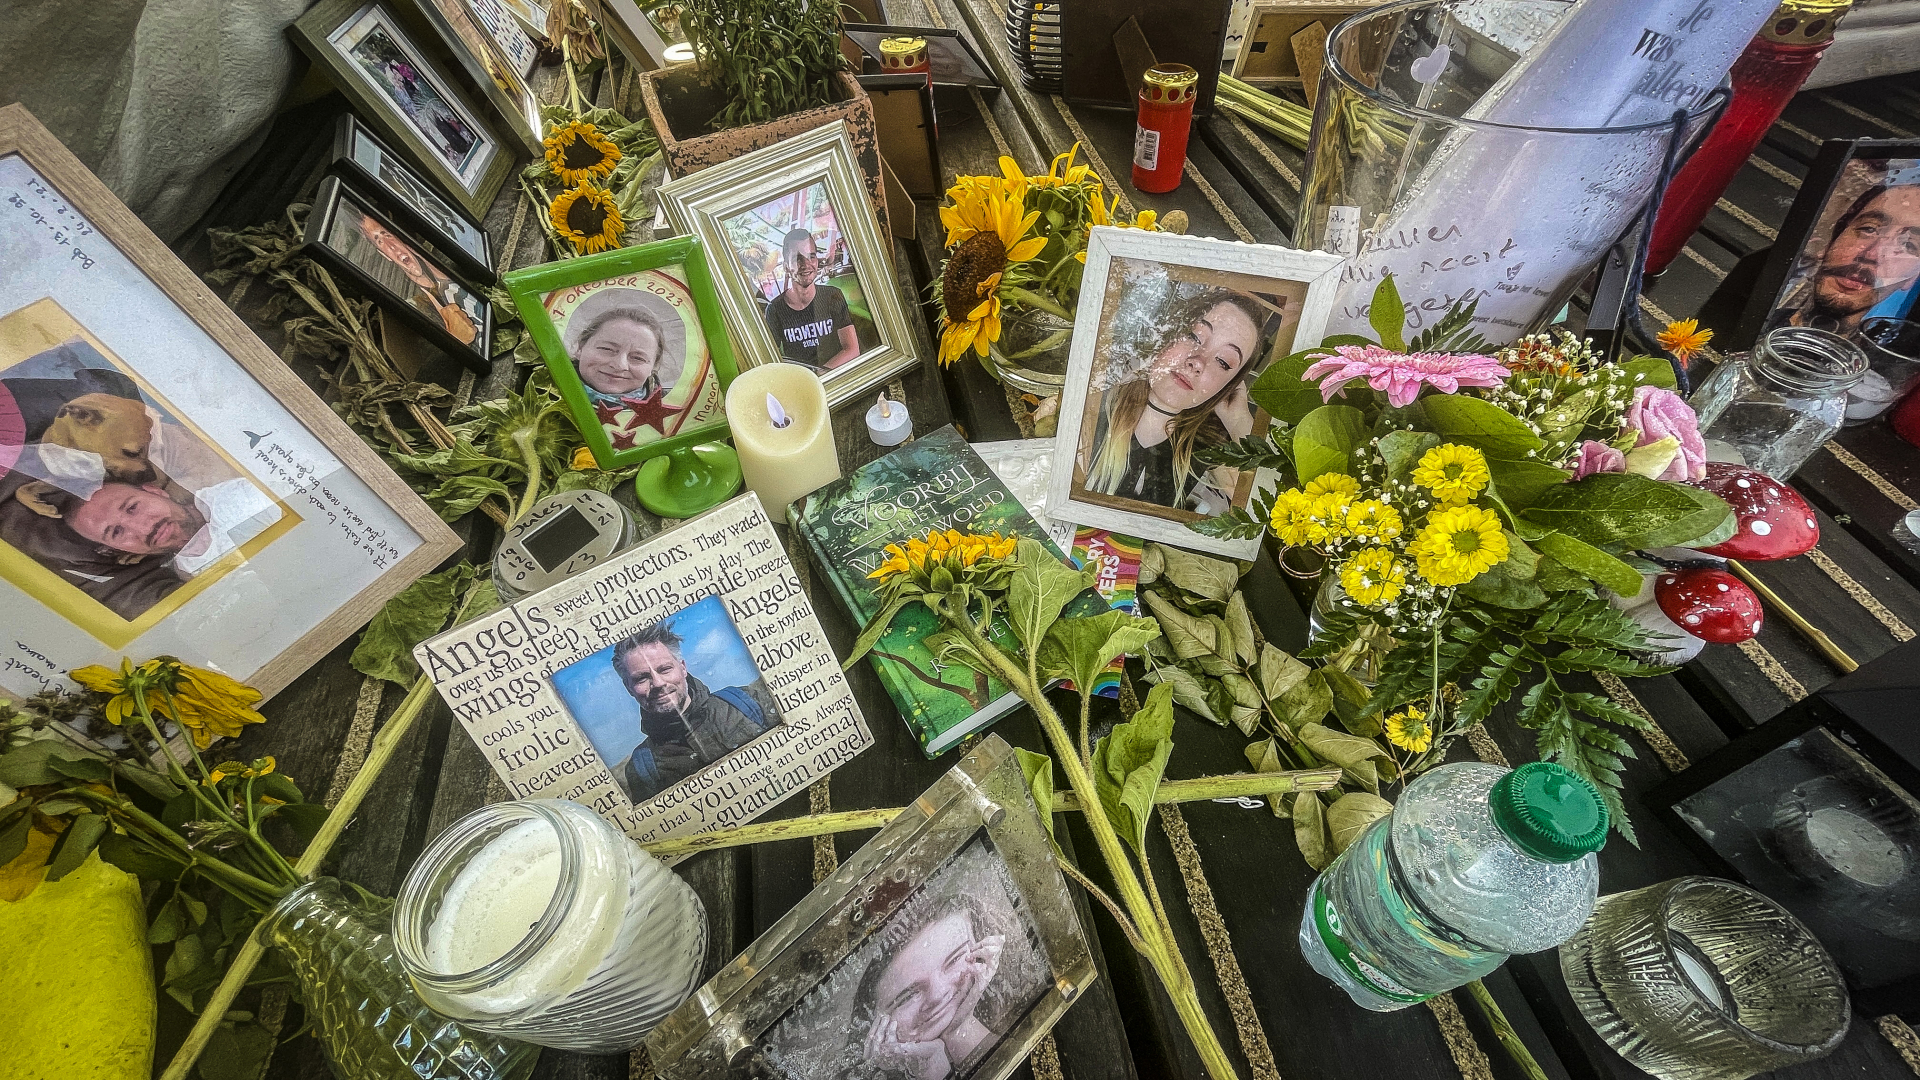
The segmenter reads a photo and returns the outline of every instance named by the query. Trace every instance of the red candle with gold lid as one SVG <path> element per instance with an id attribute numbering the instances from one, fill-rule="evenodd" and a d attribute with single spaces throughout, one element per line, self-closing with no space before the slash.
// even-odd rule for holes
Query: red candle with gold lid
<path id="1" fill-rule="evenodd" d="M 1173 191 L 1181 182 L 1199 77 L 1197 70 L 1185 64 L 1157 64 L 1146 71 L 1140 90 L 1132 178 L 1133 185 L 1142 192 L 1163 193 Z"/>

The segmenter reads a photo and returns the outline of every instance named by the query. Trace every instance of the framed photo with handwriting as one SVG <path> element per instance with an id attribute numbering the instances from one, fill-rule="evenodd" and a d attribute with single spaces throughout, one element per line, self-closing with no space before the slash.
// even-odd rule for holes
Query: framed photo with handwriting
<path id="1" fill-rule="evenodd" d="M 9 265 L 0 279 L 0 612 L 0 694 L 19 698 L 50 688 L 71 689 L 66 671 L 165 654 L 228 674 L 271 695 L 368 621 L 389 599 L 460 546 L 452 532 L 333 412 L 22 106 L 0 107 L 0 245 Z"/>

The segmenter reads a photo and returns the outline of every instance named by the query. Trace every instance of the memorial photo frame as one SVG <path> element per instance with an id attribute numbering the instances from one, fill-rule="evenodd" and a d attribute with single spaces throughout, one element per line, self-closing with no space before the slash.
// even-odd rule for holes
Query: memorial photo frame
<path id="1" fill-rule="evenodd" d="M 1769 330 L 1786 325 L 1805 325 L 1849 335 L 1864 319 L 1886 315 L 1909 319 L 1920 305 L 1920 139 L 1827 140 L 1819 150 L 1782 225 L 1741 318 L 1739 340 L 1750 343 Z"/>
<path id="2" fill-rule="evenodd" d="M 897 26 L 866 23 L 844 23 L 841 32 L 877 65 L 881 62 L 880 41 L 889 38 L 922 38 L 927 45 L 933 85 L 941 85 L 998 89 L 999 85 L 987 65 L 964 35 L 951 28 Z"/>
<path id="3" fill-rule="evenodd" d="M 1193 461 L 1194 450 L 1239 439 L 1264 428 L 1267 415 L 1248 398 L 1252 382 L 1271 362 L 1321 338 L 1331 310 L 1340 257 L 1325 253 L 1110 227 L 1091 229 L 1075 324 L 1099 329 L 1073 338 L 1062 395 L 1060 431 L 1046 510 L 1050 517 L 1237 559 L 1256 558 L 1260 540 L 1223 540 L 1192 531 L 1187 523 L 1247 505 L 1253 493 L 1274 483 L 1275 474 L 1202 466 Z"/>
<path id="4" fill-rule="evenodd" d="M 414 4 L 420 21 L 439 37 L 464 73 L 468 87 L 487 99 L 496 111 L 512 120 L 511 134 L 533 155 L 543 153 L 540 104 L 526 77 L 538 59 L 538 48 L 499 0 L 393 0 Z"/>
<path id="5" fill-rule="evenodd" d="M 657 1027 L 647 1043 L 654 1066 L 667 1080 L 723 1080 L 728 1076 L 763 1075 L 818 1080 L 862 1074 L 870 1029 L 880 1020 L 895 1025 L 900 1039 L 931 1042 L 947 1032 L 910 1030 L 912 1023 L 884 1013 L 887 982 L 910 976 L 916 944 L 935 933 L 984 959 L 954 977 L 954 992 L 972 999 L 966 1014 L 988 1033 L 965 1052 L 949 1046 L 957 1072 L 973 1080 L 1003 1080 L 1096 978 L 1090 951 L 1042 819 L 1035 808 L 1011 748 L 999 736 L 987 735 L 961 761 Z"/>
<path id="6" fill-rule="evenodd" d="M 723 393 L 738 373 L 724 315 L 702 244 L 693 237 L 679 237 L 511 272 L 504 282 L 597 464 L 604 469 L 621 468 L 678 449 L 727 438 Z M 597 339 L 605 355 L 597 360 L 586 353 Z M 647 369 L 636 380 L 635 362 Z"/>
<path id="7" fill-rule="evenodd" d="M 802 362 L 820 373 L 831 402 L 845 402 L 918 362 L 916 346 L 890 256 L 890 243 L 878 225 L 844 124 L 836 122 L 662 185 L 658 195 L 673 228 L 704 243 L 742 370 L 784 360 Z M 777 341 L 772 326 L 779 326 L 784 337 Z"/>
<path id="8" fill-rule="evenodd" d="M 321 0 L 287 29 L 290 37 L 389 145 L 409 155 L 411 162 L 474 217 L 482 218 L 525 150 L 525 142 L 513 129 L 521 124 L 492 107 L 476 107 L 469 87 L 454 76 L 454 52 L 443 40 L 416 41 L 411 19 L 404 19 L 384 0 Z"/>
<path id="9" fill-rule="evenodd" d="M 490 237 L 480 223 L 443 197 L 415 171 L 405 159 L 386 146 L 357 116 L 346 112 L 337 121 L 330 171 L 348 177 L 354 187 L 374 197 L 383 209 L 453 263 L 475 283 L 489 286 L 497 280 Z"/>
<path id="10" fill-rule="evenodd" d="M 168 655 L 227 674 L 271 696 L 366 623 L 393 596 L 460 547 L 457 537 L 344 422 L 21 105 L 0 108 L 0 246 L 9 252 L 9 273 L 0 285 L 0 601 L 9 655 L 32 659 L 0 670 L 0 692 L 15 698 L 69 685 L 64 673 L 93 663 L 117 667 L 122 656 Z M 139 458 L 109 457 L 61 419 L 80 405 L 112 427 L 134 419 Z M 137 545 L 87 521 L 134 503 L 165 507 L 173 527 L 140 534 Z M 92 506 L 108 494 L 129 496 L 128 504 Z M 172 528 L 195 531 L 181 544 Z"/>
<path id="11" fill-rule="evenodd" d="M 757 496 L 749 492 L 565 580 L 418 645 L 412 654 L 516 798 L 562 798 L 585 804 L 641 843 L 744 824 L 872 745 L 872 735 L 811 604 Z"/>
<path id="12" fill-rule="evenodd" d="M 487 297 L 454 274 L 376 206 L 376 202 L 337 176 L 323 178 L 306 223 L 302 250 L 357 285 L 388 314 L 397 317 L 479 375 L 491 372 L 492 309 Z"/>

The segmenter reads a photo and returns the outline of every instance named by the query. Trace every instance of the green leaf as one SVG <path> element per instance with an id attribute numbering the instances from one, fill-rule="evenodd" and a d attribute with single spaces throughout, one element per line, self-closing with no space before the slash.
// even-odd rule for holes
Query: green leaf
<path id="1" fill-rule="evenodd" d="M 1282 753 L 1277 739 L 1269 738 L 1246 745 L 1244 753 L 1253 771 L 1257 773 L 1285 772 L 1291 770 L 1291 765 Z M 1275 817 L 1291 817 L 1290 802 L 1286 793 L 1270 793 L 1265 797 Z"/>
<path id="2" fill-rule="evenodd" d="M 1672 365 L 1663 357 L 1637 356 L 1622 362 L 1618 365 L 1629 373 L 1638 377 L 1636 384 L 1651 385 L 1671 390 L 1676 389 L 1677 385 Z"/>
<path id="3" fill-rule="evenodd" d="M 1299 741 L 1324 761 L 1342 768 L 1351 779 L 1370 790 L 1377 791 L 1378 779 L 1377 759 L 1391 760 L 1382 746 L 1373 740 L 1340 732 L 1317 723 L 1302 725 L 1298 730 Z"/>
<path id="4" fill-rule="evenodd" d="M 1287 724 L 1296 728 L 1317 723 L 1324 718 L 1333 706 L 1332 693 L 1321 670 L 1312 668 L 1305 678 L 1291 686 L 1274 701 L 1274 707 Z"/>
<path id="5" fill-rule="evenodd" d="M 1615 546 L 1642 549 L 1670 546 L 1694 539 L 1718 527 L 1732 512 L 1722 500 L 1706 491 L 1686 485 L 1667 483 L 1632 474 L 1598 474 L 1549 490 L 1521 516 L 1539 525 L 1558 531 L 1597 547 Z"/>
<path id="6" fill-rule="evenodd" d="M 1100 676 L 1117 656 L 1139 652 L 1152 639 L 1159 636 L 1160 630 L 1153 620 L 1133 617 L 1123 611 L 1113 610 L 1096 616 L 1063 618 L 1053 622 L 1037 654 L 1038 666 L 1046 677 L 1070 679 L 1079 693 L 1090 693 Z"/>
<path id="7" fill-rule="evenodd" d="M 113 765 L 114 772 L 122 779 L 141 789 L 149 795 L 163 802 L 172 798 L 181 791 L 180 787 L 170 778 L 155 771 L 128 763 L 115 761 Z"/>
<path id="8" fill-rule="evenodd" d="M 1470 598 L 1500 607 L 1523 610 L 1539 607 L 1547 602 L 1549 596 L 1532 581 L 1539 559 L 1539 555 L 1510 530 L 1505 532 L 1511 550 L 1509 557 L 1477 576 L 1462 587 L 1462 592 Z"/>
<path id="9" fill-rule="evenodd" d="M 97 849 L 102 860 L 145 881 L 168 882 L 178 880 L 184 871 L 182 864 L 157 853 L 127 836 L 119 833 L 109 832 L 101 838 Z"/>
<path id="10" fill-rule="evenodd" d="M 252 785 L 253 796 L 257 800 L 263 797 L 270 797 L 288 804 L 304 802 L 304 796 L 292 779 L 279 771 L 266 776 L 255 779 Z"/>
<path id="11" fill-rule="evenodd" d="M 1326 666 L 1320 670 L 1330 689 L 1337 697 L 1357 707 L 1366 705 L 1370 699 L 1371 693 L 1366 686 L 1346 671 L 1334 666 Z"/>
<path id="12" fill-rule="evenodd" d="M 1187 522 L 1187 528 L 1200 535 L 1218 539 L 1239 540 L 1258 538 L 1264 534 L 1265 524 L 1246 508 L 1237 507 L 1222 514 Z"/>
<path id="13" fill-rule="evenodd" d="M 1216 627 L 1206 619 L 1190 615 L 1156 592 L 1150 591 L 1143 594 L 1147 606 L 1177 658 L 1196 662 L 1208 675 L 1222 675 L 1234 669 L 1220 658 Z"/>
<path id="14" fill-rule="evenodd" d="M 209 1038 L 197 1066 L 203 1080 L 257 1080 L 277 1045 L 277 1036 L 257 1023 L 219 1024 Z"/>
<path id="15" fill-rule="evenodd" d="M 1378 450 L 1391 478 L 1406 482 L 1421 457 L 1430 450 L 1442 444 L 1444 440 L 1439 436 L 1430 432 L 1397 429 L 1381 437 Z"/>
<path id="16" fill-rule="evenodd" d="M 1473 679 L 1457 711 L 1457 719 L 1466 728 L 1487 720 L 1495 707 L 1510 698 L 1518 688 L 1522 677 L 1533 669 L 1530 651 L 1520 645 L 1508 644 L 1494 650 Z"/>
<path id="17" fill-rule="evenodd" d="M 148 944 L 165 944 L 176 940 L 185 932 L 186 926 L 185 914 L 180 902 L 180 893 L 176 890 L 175 894 L 163 905 L 150 922 L 147 933 Z"/>
<path id="18" fill-rule="evenodd" d="M 1050 839 L 1054 837 L 1052 760 L 1050 756 L 1015 747 L 1014 753 L 1037 810 Z"/>
<path id="19" fill-rule="evenodd" d="M 1270 700 L 1277 700 L 1294 687 L 1306 680 L 1313 670 L 1310 666 L 1274 646 L 1269 642 L 1262 645 L 1256 671 L 1263 695 Z"/>
<path id="20" fill-rule="evenodd" d="M 1503 502 L 1516 512 L 1534 504 L 1549 490 L 1570 481 L 1573 475 L 1570 471 L 1531 460 L 1514 461 L 1490 456 L 1487 461 L 1494 487 Z"/>
<path id="21" fill-rule="evenodd" d="M 68 777 L 52 765 L 54 758 L 66 762 L 90 756 L 87 751 L 55 739 L 38 739 L 26 743 L 0 756 L 0 782 L 15 788 L 61 783 Z"/>
<path id="22" fill-rule="evenodd" d="M 1642 585 L 1641 575 L 1633 568 L 1607 552 L 1560 532 L 1551 532 L 1535 542 L 1539 549 L 1570 569 L 1595 581 L 1623 597 L 1638 595 Z"/>
<path id="23" fill-rule="evenodd" d="M 1006 614 L 1020 642 L 1029 649 L 1038 649 L 1066 605 L 1092 584 L 1094 569 L 1076 570 L 1065 565 L 1040 542 L 1029 537 L 1020 537 L 1015 554 L 1015 568 L 1007 590 Z M 1091 681 L 1076 685 L 1091 686 Z"/>
<path id="24" fill-rule="evenodd" d="M 1375 330 L 1383 347 L 1394 352 L 1404 352 L 1406 348 L 1404 330 L 1406 314 L 1404 304 L 1397 290 L 1392 274 L 1384 274 L 1373 295 L 1368 314 L 1369 325 Z"/>
<path id="25" fill-rule="evenodd" d="M 95 848 L 109 829 L 108 817 L 100 814 L 86 813 L 74 818 L 59 840 L 52 856 L 46 878 L 50 882 L 59 880 L 78 867 Z"/>
<path id="26" fill-rule="evenodd" d="M 76 757 L 52 756 L 47 759 L 47 767 L 54 772 L 68 778 L 99 783 L 105 783 L 111 780 L 114 772 L 108 762 L 95 757 Z"/>
<path id="27" fill-rule="evenodd" d="M 1528 451 L 1539 453 L 1545 444 L 1525 423 L 1497 406 L 1478 398 L 1459 394 L 1430 396 L 1420 400 L 1429 426 L 1448 441 L 1474 446 L 1489 456 L 1516 461 L 1527 461 Z"/>
<path id="28" fill-rule="evenodd" d="M 390 460 L 405 470 L 437 476 L 468 475 L 497 475 L 503 471 L 523 471 L 523 466 L 518 462 L 488 456 L 463 437 L 456 437 L 454 445 L 425 455 L 414 455 L 395 453 L 389 455 Z"/>
<path id="29" fill-rule="evenodd" d="M 1221 684 L 1227 691 L 1232 703 L 1230 707 L 1232 723 L 1246 736 L 1251 737 L 1259 725 L 1263 711 L 1264 701 L 1256 684 L 1247 676 L 1237 673 L 1229 673 L 1221 677 Z"/>
<path id="30" fill-rule="evenodd" d="M 0 827 L 0 866 L 4 866 L 20 856 L 26 847 L 33 820 L 33 815 L 31 810 L 14 815 L 4 827 Z"/>
<path id="31" fill-rule="evenodd" d="M 1153 811 L 1153 799 L 1172 749 L 1172 686 L 1163 684 L 1155 686 L 1142 706 L 1128 722 L 1116 725 L 1094 748 L 1093 759 L 1095 785 L 1102 807 L 1116 831 L 1144 858 L 1147 826 Z"/>
<path id="32" fill-rule="evenodd" d="M 1351 454 L 1368 440 L 1369 433 L 1364 415 L 1357 409 L 1346 405 L 1323 405 L 1307 415 L 1295 429 L 1293 444 L 1298 480 L 1302 485 L 1328 472 L 1351 472 Z"/>
<path id="33" fill-rule="evenodd" d="M 1296 843 L 1303 857 L 1310 867 L 1316 871 L 1324 870 L 1333 858 L 1325 820 L 1324 807 L 1317 792 L 1303 791 L 1295 794 L 1292 810 Z"/>
<path id="34" fill-rule="evenodd" d="M 1173 686 L 1174 702 L 1210 722 L 1222 725 L 1228 722 L 1228 718 L 1218 714 L 1211 708 L 1208 698 L 1208 682 L 1212 677 L 1203 677 L 1174 664 L 1152 666 L 1144 675 L 1146 681 L 1154 685 L 1164 684 Z"/>
<path id="35" fill-rule="evenodd" d="M 1238 658 L 1242 667 L 1250 668 L 1256 663 L 1259 640 L 1251 619 L 1244 594 L 1235 590 L 1229 600 L 1223 620 L 1228 629 L 1234 655 Z"/>
<path id="36" fill-rule="evenodd" d="M 478 474 L 447 477 L 431 489 L 421 492 L 421 496 L 443 521 L 454 522 L 472 511 L 490 496 L 498 495 L 511 501 L 513 494 L 512 489 L 502 481 Z"/>
<path id="37" fill-rule="evenodd" d="M 1473 328 L 1473 317 L 1478 305 L 1478 299 L 1464 306 L 1456 301 L 1442 318 L 1416 336 L 1409 344 L 1408 352 L 1437 352 L 1490 354 L 1496 350 Z"/>
<path id="38" fill-rule="evenodd" d="M 411 655 L 414 647 L 441 631 L 465 587 L 472 581 L 477 569 L 464 561 L 441 572 L 424 576 L 392 598 L 371 620 L 349 660 L 361 674 L 409 687 L 421 671 Z"/>
<path id="39" fill-rule="evenodd" d="M 1393 804 L 1377 795 L 1365 792 L 1349 792 L 1339 797 L 1325 813 L 1335 854 L 1343 853 L 1374 822 L 1389 815 L 1393 809 Z"/>
<path id="40" fill-rule="evenodd" d="M 1210 600 L 1227 601 L 1237 590 L 1242 571 L 1239 564 L 1150 542 L 1150 546 L 1159 550 L 1160 577 L 1183 590 Z"/>
<path id="41" fill-rule="evenodd" d="M 919 596 L 897 591 L 889 597 L 886 604 L 866 625 L 856 639 L 849 654 L 842 662 L 843 670 L 848 670 L 872 648 L 891 626 L 894 619 L 908 603 L 918 602 Z"/>
<path id="42" fill-rule="evenodd" d="M 1324 339 L 1319 346 L 1298 351 L 1271 364 L 1251 385 L 1249 396 L 1252 402 L 1279 423 L 1293 425 L 1325 403 L 1317 384 L 1304 381 L 1304 372 L 1317 361 L 1331 354 L 1331 350 L 1340 345 L 1360 345 L 1371 344 L 1364 338 L 1352 335 L 1336 335 Z M 1364 385 L 1346 390 L 1350 400 L 1358 400 L 1364 396 Z"/>
<path id="43" fill-rule="evenodd" d="M 272 817 L 291 826 L 303 845 L 311 842 L 329 815 L 329 809 L 324 804 L 300 802 L 277 807 L 273 809 Z"/>

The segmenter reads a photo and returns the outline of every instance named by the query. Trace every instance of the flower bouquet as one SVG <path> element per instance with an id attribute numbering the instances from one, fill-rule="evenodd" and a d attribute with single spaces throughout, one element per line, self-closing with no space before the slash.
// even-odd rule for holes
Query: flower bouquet
<path id="1" fill-rule="evenodd" d="M 1090 227 L 1103 225 L 1181 232 L 1185 215 L 1175 210 L 1163 223 L 1152 210 L 1142 211 L 1129 220 L 1114 218 L 1120 196 L 1108 197 L 1102 182 L 1087 164 L 1076 164 L 1078 144 L 1054 159 L 1045 175 L 1024 176 L 1010 157 L 1000 157 L 1001 176 L 960 176 L 947 193 L 950 203 L 940 209 L 948 255 L 932 291 L 943 317 L 939 361 L 949 366 L 971 349 L 998 375 L 1031 392 L 1056 393 L 1063 378 Z"/>
<path id="2" fill-rule="evenodd" d="M 563 259 L 625 246 L 629 228 L 650 218 L 654 191 L 662 179 L 660 144 L 648 119 L 631 122 L 613 109 L 585 107 L 570 57 L 565 65 L 569 93 L 568 104 L 542 107 L 544 153 L 523 171 L 521 181 L 524 192 L 544 213 L 544 225 L 555 249 Z"/>

